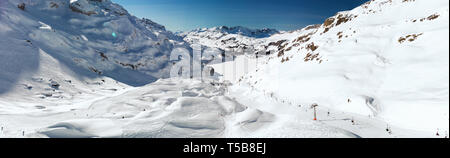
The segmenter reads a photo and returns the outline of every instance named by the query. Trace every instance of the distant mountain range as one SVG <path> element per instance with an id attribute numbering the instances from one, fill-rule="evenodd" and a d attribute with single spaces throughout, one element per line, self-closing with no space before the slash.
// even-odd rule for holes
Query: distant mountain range
<path id="1" fill-rule="evenodd" d="M 337 13 L 320 24 L 289 32 L 278 31 L 273 29 L 251 29 L 239 26 L 233 27 L 226 26 L 198 29 L 188 32 L 174 34 L 152 20 L 137 18 L 122 7 L 109 0 L 0 0 L 0 124 L 7 127 L 0 136 L 13 137 L 135 137 L 229 137 L 237 136 L 274 137 L 302 136 L 307 137 L 351 136 L 374 137 L 433 137 L 436 129 L 449 131 L 449 0 L 372 0 L 354 9 Z M 227 56 L 240 57 L 253 61 L 257 67 L 254 71 L 235 74 L 237 79 L 227 82 L 170 78 L 170 71 L 174 63 L 170 59 L 171 52 L 176 48 L 185 48 L 192 54 L 192 46 L 199 44 L 205 49 L 210 48 L 220 51 L 250 49 L 252 52 L 227 54 Z M 309 121 L 308 105 L 317 104 L 321 117 L 329 118 L 318 123 Z M 384 129 L 392 126 L 398 127 L 393 136 Z M 216 76 L 231 74 L 215 70 Z M 243 64 L 238 61 L 229 61 L 236 65 Z M 31 131 L 29 136 L 22 130 Z M 242 105 L 238 100 L 247 102 Z M 342 127 L 345 131 L 335 130 Z"/>

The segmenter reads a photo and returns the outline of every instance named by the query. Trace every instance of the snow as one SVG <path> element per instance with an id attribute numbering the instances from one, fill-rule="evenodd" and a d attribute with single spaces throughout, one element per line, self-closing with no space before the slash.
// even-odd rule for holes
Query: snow
<path id="1" fill-rule="evenodd" d="M 244 77 L 242 84 L 247 84 L 258 90 L 273 93 L 295 104 L 309 105 L 313 103 L 317 103 L 324 107 L 350 113 L 366 116 L 370 115 L 382 120 L 389 124 L 405 129 L 423 131 L 430 133 L 436 133 L 436 129 L 448 130 L 448 109 L 449 101 L 448 84 L 449 80 L 448 41 L 448 1 L 419 1 L 409 2 L 380 0 L 371 2 L 366 10 L 363 6 L 350 11 L 339 13 L 359 16 L 336 27 L 336 21 L 327 33 L 323 26 L 315 30 L 314 34 L 310 35 L 310 41 L 303 43 L 291 40 L 283 49 L 284 53 L 280 58 L 275 55 L 264 57 L 258 67 L 258 71 L 254 71 Z M 399 38 L 422 33 L 416 40 L 400 43 Z M 312 61 L 305 61 L 307 53 L 319 54 L 317 58 Z M 434 14 L 440 15 L 435 19 L 413 22 L 414 19 L 426 18 Z M 307 45 L 312 43 L 319 47 L 314 51 L 306 49 Z M 340 31 L 344 36 L 339 38 Z M 374 14 L 368 10 L 376 10 Z M 275 86 L 269 86 L 275 82 Z M 275 69 L 278 73 L 273 73 Z"/>
<path id="2" fill-rule="evenodd" d="M 214 138 L 218 137 L 233 138 L 366 138 L 443 137 L 448 130 L 449 106 L 448 1 L 442 0 L 428 1 L 376 0 L 349 11 L 340 12 L 325 24 L 309 26 L 303 29 L 289 32 L 281 32 L 269 29 L 258 30 L 241 27 L 220 27 L 200 29 L 176 35 L 166 30 L 164 26 L 147 19 L 137 19 L 120 6 L 108 0 L 97 2 L 85 0 L 54 0 L 50 1 L 36 0 L 27 4 L 25 12 L 17 8 L 18 0 L 0 1 L 0 37 L 0 58 L 0 137 L 87 138 Z M 209 64 L 203 72 L 207 75 L 213 67 L 215 76 L 193 79 L 169 78 L 169 56 L 172 49 L 181 48 L 192 49 L 197 43 L 205 50 L 201 60 Z M 254 51 L 225 54 L 228 60 L 224 63 L 214 61 L 227 49 L 238 50 L 253 46 Z M 317 111 L 318 120 L 314 121 L 311 106 L 314 102 L 318 104 Z M 256 51 L 263 51 L 257 59 L 255 55 Z M 438 128 L 442 136 L 435 136 Z M 51 3 L 59 4 L 55 8 Z"/>
<path id="3" fill-rule="evenodd" d="M 24 113 L 1 115 L 2 125 L 5 129 L 2 133 L 1 137 L 20 137 L 21 131 L 26 131 L 26 137 L 41 137 L 60 138 L 69 137 L 74 138 L 115 137 L 135 137 L 142 138 L 165 137 L 171 138 L 178 137 L 285 137 L 356 137 L 349 132 L 318 124 L 312 121 L 307 122 L 300 120 L 301 124 L 292 121 L 290 115 L 277 115 L 242 104 L 227 95 L 224 87 L 187 79 L 164 79 L 143 87 L 127 89 L 113 94 L 107 94 L 103 97 L 85 101 L 77 105 L 59 105 L 63 107 L 48 107 L 44 110 L 34 110 L 28 114 Z M 282 131 L 272 131 L 280 127 L 287 129 Z M 36 124 L 28 124 L 32 118 Z M 28 127 L 26 130 L 20 127 Z"/>
<path id="4" fill-rule="evenodd" d="M 41 133 L 51 138 L 68 138 L 66 137 L 75 138 L 88 138 L 101 137 L 105 138 L 110 137 L 120 136 L 122 130 L 116 126 L 111 120 L 103 119 L 81 119 L 79 120 L 71 120 L 63 122 L 51 126 L 45 131 Z"/>
<path id="5" fill-rule="evenodd" d="M 165 78 L 169 77 L 170 66 L 167 64 L 169 60 L 169 55 L 173 47 L 183 47 L 188 48 L 188 46 L 181 38 L 167 31 L 153 28 L 161 28 L 158 24 L 149 22 L 130 15 L 121 7 L 109 1 L 102 1 L 101 3 L 90 1 L 80 0 L 69 5 L 78 6 L 77 11 L 72 10 L 65 0 L 45 1 L 33 1 L 33 3 L 27 4 L 27 8 L 24 12 L 16 7 L 18 0 L 2 1 L 1 25 L 3 35 L 18 41 L 22 40 L 30 43 L 27 47 L 35 49 L 33 54 L 37 54 L 37 48 L 42 49 L 58 60 L 64 61 L 63 64 L 67 65 L 74 71 L 85 71 L 84 74 L 77 74 L 86 77 L 92 77 L 96 73 L 100 73 L 130 85 L 144 85 L 152 82 L 159 78 Z M 82 13 L 97 12 L 102 9 L 107 9 L 114 14 L 105 15 L 101 14 L 94 14 L 86 15 Z M 6 46 L 10 47 L 24 44 L 10 44 L 2 42 L 2 46 Z M 112 37 L 112 33 L 116 33 L 116 37 Z M 51 7 L 56 4 L 60 7 Z M 170 38 L 169 42 L 165 41 Z"/>

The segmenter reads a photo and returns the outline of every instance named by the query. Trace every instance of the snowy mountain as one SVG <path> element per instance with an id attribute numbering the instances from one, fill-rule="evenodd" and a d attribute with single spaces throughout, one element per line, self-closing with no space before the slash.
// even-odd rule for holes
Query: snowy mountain
<path id="1" fill-rule="evenodd" d="M 240 26 L 231 27 L 223 26 L 219 26 L 221 27 L 205 28 L 201 28 L 188 32 L 182 32 L 179 34 L 185 36 L 189 35 L 193 36 L 193 35 L 206 37 L 209 35 L 213 35 L 208 37 L 213 38 L 219 38 L 219 36 L 222 36 L 230 34 L 242 35 L 243 36 L 255 38 L 262 38 L 269 37 L 280 32 L 274 29 L 265 28 L 261 29 L 252 29 Z"/>
<path id="2" fill-rule="evenodd" d="M 120 6 L 108 0 L 0 0 L 0 57 L 0 137 L 73 137 L 77 138 L 108 137 L 132 137 L 143 138 L 166 137 L 262 137 L 313 138 L 342 137 L 346 138 L 371 137 L 443 137 L 446 132 L 448 138 L 449 102 L 449 2 L 445 0 L 372 0 L 352 10 L 341 12 L 327 19 L 323 24 L 313 25 L 292 32 L 281 32 L 270 29 L 255 30 L 242 27 L 217 27 L 176 34 L 166 31 L 165 27 L 148 19 L 140 19 L 133 16 Z M 195 44 L 222 52 L 228 49 L 235 50 L 253 48 L 252 52 L 228 54 L 234 60 L 224 63 L 209 63 L 215 71 L 212 78 L 193 79 L 167 78 L 172 64 L 169 60 L 170 52 L 176 48 L 186 48 L 190 51 Z M 313 120 L 313 111 L 311 105 L 317 103 L 317 120 Z M 208 54 L 213 52 L 203 52 L 202 61 L 208 61 Z"/>
<path id="3" fill-rule="evenodd" d="M 164 27 L 147 19 L 139 19 L 131 15 L 120 6 L 108 0 L 80 0 L 76 1 L 62 0 L 54 0 L 48 1 L 40 0 L 23 3 L 19 0 L 6 0 L 1 2 L 1 24 L 3 37 L 8 37 L 1 40 L 2 49 L 1 68 L 10 72 L 14 70 L 38 69 L 40 51 L 51 56 L 70 69 L 83 77 L 107 76 L 130 85 L 143 85 L 162 77 L 168 77 L 169 67 L 168 62 L 169 55 L 174 46 L 182 46 L 189 47 L 181 38 L 165 30 Z M 29 65 L 5 65 L 6 61 L 17 60 L 27 56 Z M 21 72 L 11 74 L 11 80 L 15 80 Z M 23 5 L 23 10 L 18 6 Z"/>
<path id="4" fill-rule="evenodd" d="M 166 30 L 163 26 L 146 19 L 140 19 L 131 15 L 120 6 L 108 0 L 35 0 L 31 1 L 17 0 L 0 0 L 0 7 L 0 78 L 0 114 L 5 117 L 0 118 L 0 125 L 8 129 L 3 130 L 0 137 L 9 132 L 9 137 L 19 137 L 19 130 L 14 130 L 15 127 L 25 129 L 30 128 L 27 121 L 18 123 L 8 121 L 17 113 L 22 119 L 30 115 L 41 116 L 70 111 L 85 106 L 86 102 L 97 100 L 109 95 L 113 95 L 132 86 L 141 86 L 169 76 L 170 67 L 169 56 L 174 47 L 180 47 L 189 48 L 188 44 L 180 37 Z M 5 127 L 8 123 L 16 124 L 12 127 Z M 44 118 L 53 121 L 55 118 Z"/>
<path id="5" fill-rule="evenodd" d="M 327 19 L 323 24 L 302 30 L 300 34 L 291 35 L 293 40 L 277 43 L 277 53 L 269 55 L 256 61 L 257 69 L 247 73 L 243 73 L 234 81 L 242 85 L 234 88 L 241 89 L 245 85 L 266 95 L 269 95 L 276 100 L 294 105 L 310 105 L 317 102 L 323 111 L 336 110 L 385 121 L 387 124 L 414 131 L 427 131 L 431 134 L 438 132 L 448 131 L 449 127 L 449 20 L 449 2 L 445 0 L 372 0 L 352 10 L 340 12 L 334 16 Z M 256 59 L 248 57 L 250 61 Z"/>

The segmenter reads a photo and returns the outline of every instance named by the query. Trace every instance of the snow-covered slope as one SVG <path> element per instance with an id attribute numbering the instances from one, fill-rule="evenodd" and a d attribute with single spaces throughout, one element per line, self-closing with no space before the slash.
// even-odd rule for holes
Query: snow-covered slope
<path id="1" fill-rule="evenodd" d="M 170 66 L 168 61 L 171 50 L 175 47 L 190 47 L 181 38 L 165 30 L 164 27 L 147 19 L 139 19 L 131 15 L 121 7 L 108 0 L 80 0 L 76 1 L 66 0 L 34 0 L 30 1 L 16 0 L 0 0 L 0 112 L 5 118 L 0 119 L 0 125 L 7 130 L 5 125 L 15 114 L 26 115 L 32 114 L 39 115 L 59 113 L 82 107 L 88 102 L 118 93 L 122 90 L 151 83 L 160 78 L 169 77 Z M 31 127 L 24 124 L 35 122 L 18 123 L 15 125 L 25 130 Z M 11 131 L 16 134 L 20 131 Z M 14 137 L 20 135 L 8 135 Z"/>
<path id="2" fill-rule="evenodd" d="M 0 3 L 0 51 L 0 137 L 226 137 L 231 137 L 242 129 L 244 133 L 257 130 L 275 118 L 269 113 L 247 107 L 224 95 L 227 85 L 219 83 L 215 85 L 195 80 L 171 79 L 155 81 L 160 78 L 168 77 L 169 69 L 168 55 L 174 47 L 190 48 L 181 38 L 165 30 L 163 26 L 146 19 L 138 19 L 128 14 L 126 10 L 107 0 L 38 0 L 32 1 L 10 0 L 2 1 Z M 153 82 L 152 84 L 138 88 L 133 86 L 139 86 Z M 227 133 L 231 128 L 234 133 Z M 345 136 L 338 132 L 337 136 Z"/>
<path id="3" fill-rule="evenodd" d="M 259 60 L 258 70 L 251 72 L 240 79 L 242 84 L 246 84 L 253 88 L 294 105 L 310 105 L 317 102 L 323 109 L 333 109 L 381 119 L 392 125 L 408 129 L 420 130 L 435 133 L 438 129 L 442 132 L 448 131 L 449 123 L 449 2 L 445 0 L 372 0 L 350 11 L 341 12 L 325 21 L 321 26 L 305 29 L 298 35 L 291 35 L 294 39 L 278 45 L 278 52 Z"/>
<path id="4" fill-rule="evenodd" d="M 350 11 L 341 12 L 319 25 L 312 25 L 297 31 L 276 33 L 272 30 L 255 31 L 241 27 L 202 29 L 178 36 L 166 31 L 164 27 L 147 19 L 138 19 L 119 6 L 108 0 L 0 0 L 0 101 L 0 137 L 309 137 L 442 137 L 449 128 L 449 72 L 449 20 L 449 2 L 445 0 L 374 0 Z M 254 47 L 258 53 L 258 59 L 251 53 L 236 57 L 234 61 L 211 66 L 235 85 L 213 79 L 183 79 L 177 78 L 161 79 L 169 76 L 169 52 L 176 47 L 190 48 L 191 43 L 221 50 Z M 250 71 L 225 71 L 217 67 L 239 69 L 239 64 L 255 65 Z M 318 104 L 318 121 L 313 121 L 310 106 L 313 102 Z M 435 136 L 437 129 L 441 136 Z"/>
<path id="5" fill-rule="evenodd" d="M 147 19 L 139 19 L 131 15 L 120 6 L 108 0 L 80 0 L 76 1 L 62 0 L 35 0 L 31 1 L 13 0 L 1 0 L 0 5 L 0 63 L 0 101 L 5 111 L 12 111 L 8 108 L 27 109 L 45 105 L 33 105 L 27 106 L 20 104 L 26 102 L 40 104 L 48 104 L 47 106 L 58 105 L 62 102 L 70 104 L 81 98 L 87 99 L 102 96 L 103 91 L 107 94 L 113 93 L 119 89 L 130 86 L 141 86 L 169 76 L 170 65 L 168 61 L 171 50 L 175 47 L 190 47 L 181 38 L 165 30 L 164 26 L 155 23 Z M 8 105 L 20 105 L 20 108 Z"/>

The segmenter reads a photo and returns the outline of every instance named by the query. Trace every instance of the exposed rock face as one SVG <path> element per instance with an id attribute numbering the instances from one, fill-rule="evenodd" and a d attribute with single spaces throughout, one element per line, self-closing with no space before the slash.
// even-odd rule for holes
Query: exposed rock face
<path id="1" fill-rule="evenodd" d="M 77 3 L 72 3 L 75 5 L 72 5 L 71 3 L 70 8 L 72 11 L 87 15 L 89 16 L 93 14 L 98 14 L 97 12 L 93 11 L 86 11 L 82 9 L 79 9 L 82 7 Z"/>
<path id="2" fill-rule="evenodd" d="M 158 24 L 157 23 L 152 21 L 152 20 L 144 18 L 143 17 L 140 21 L 146 25 L 148 27 L 146 28 L 160 30 L 166 31 L 165 26 Z"/>
<path id="3" fill-rule="evenodd" d="M 120 6 L 111 2 L 110 0 L 78 0 L 70 3 L 69 7 L 72 11 L 90 16 L 99 14 L 104 13 L 110 13 L 121 16 L 128 15 L 128 12 Z"/>
<path id="4" fill-rule="evenodd" d="M 22 10 L 25 10 L 25 3 L 20 3 L 19 5 L 18 3 L 18 8 Z"/>

